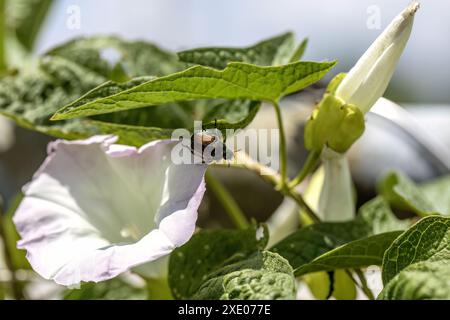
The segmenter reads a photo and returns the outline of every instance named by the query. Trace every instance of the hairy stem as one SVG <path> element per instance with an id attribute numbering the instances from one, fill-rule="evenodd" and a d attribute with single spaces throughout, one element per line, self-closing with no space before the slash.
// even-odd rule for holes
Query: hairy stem
<path id="1" fill-rule="evenodd" d="M 281 175 L 274 170 L 258 162 L 250 157 L 249 155 L 242 151 L 240 151 L 235 153 L 234 157 L 234 161 L 229 164 L 224 162 L 215 164 L 218 165 L 226 166 L 230 165 L 234 167 L 243 168 L 254 172 L 265 181 L 275 187 L 279 187 L 281 183 L 282 179 Z M 290 188 L 286 185 L 284 189 L 279 190 L 282 194 L 294 200 L 298 206 L 304 210 L 304 211 L 315 223 L 320 222 L 320 219 L 304 200 L 301 194 L 296 191 L 295 188 Z"/>

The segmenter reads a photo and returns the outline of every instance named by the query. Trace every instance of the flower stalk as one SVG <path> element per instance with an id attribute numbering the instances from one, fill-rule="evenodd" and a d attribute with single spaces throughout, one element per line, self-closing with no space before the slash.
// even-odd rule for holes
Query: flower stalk
<path id="1" fill-rule="evenodd" d="M 286 137 L 285 137 L 283 121 L 281 112 L 281 108 L 277 102 L 273 102 L 273 104 L 275 111 L 279 130 L 280 134 L 279 142 L 280 154 L 280 172 L 281 178 L 280 185 L 278 186 L 280 190 L 287 190 L 287 164 Z"/>
<path id="2" fill-rule="evenodd" d="M 289 183 L 289 188 L 293 188 L 302 183 L 309 173 L 313 171 L 320 162 L 320 152 L 314 151 L 314 150 L 309 153 L 305 163 L 300 171 L 296 177 Z"/>

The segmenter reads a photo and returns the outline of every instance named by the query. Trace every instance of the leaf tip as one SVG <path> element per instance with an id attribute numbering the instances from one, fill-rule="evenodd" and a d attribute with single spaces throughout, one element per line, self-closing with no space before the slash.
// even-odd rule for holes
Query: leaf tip
<path id="1" fill-rule="evenodd" d="M 50 121 L 58 121 L 66 119 L 65 115 L 63 114 L 65 113 L 60 113 L 59 111 L 57 112 L 51 116 Z"/>

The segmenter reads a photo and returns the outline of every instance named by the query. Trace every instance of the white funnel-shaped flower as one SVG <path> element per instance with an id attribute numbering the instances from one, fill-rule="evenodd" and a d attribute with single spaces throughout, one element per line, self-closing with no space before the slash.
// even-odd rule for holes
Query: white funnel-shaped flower
<path id="1" fill-rule="evenodd" d="M 139 266 L 139 272 L 150 279 L 164 277 L 160 259 L 189 240 L 194 231 L 197 217 L 197 211 L 205 191 L 204 176 L 207 165 L 176 165 L 171 160 L 172 147 L 179 141 L 164 140 L 154 141 L 138 148 L 116 144 L 117 136 L 95 136 L 85 140 L 72 141 L 58 140 L 49 145 L 49 155 L 30 183 L 24 189 L 24 198 L 14 216 L 14 221 L 21 238 L 18 244 L 19 248 L 27 250 L 27 257 L 33 269 L 43 277 L 67 286 L 77 285 L 81 282 L 108 280 L 132 268 Z"/>
<path id="2" fill-rule="evenodd" d="M 395 70 L 398 61 L 405 47 L 410 35 L 413 24 L 414 16 L 419 7 L 418 2 L 413 2 L 395 18 L 378 38 L 373 43 L 346 76 L 336 90 L 335 95 L 340 98 L 348 104 L 352 104 L 358 107 L 365 114 L 384 93 Z"/>

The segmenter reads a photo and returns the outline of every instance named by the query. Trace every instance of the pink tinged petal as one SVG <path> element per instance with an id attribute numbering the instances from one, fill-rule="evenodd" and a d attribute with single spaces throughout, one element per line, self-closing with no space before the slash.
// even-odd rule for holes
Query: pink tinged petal
<path id="1" fill-rule="evenodd" d="M 22 238 L 17 245 L 27 251 L 27 256 L 34 269 L 43 277 L 64 285 L 73 285 L 85 281 L 102 281 L 113 277 L 133 267 L 156 260 L 170 253 L 174 248 L 187 242 L 194 232 L 198 209 L 205 190 L 204 179 L 205 165 L 176 165 L 171 162 L 170 155 L 174 142 L 168 140 L 156 141 L 139 148 L 113 144 L 117 138 L 110 136 L 97 136 L 81 141 L 70 141 L 58 140 L 49 145 L 49 155 L 30 183 L 24 189 L 25 196 L 13 219 Z"/>

